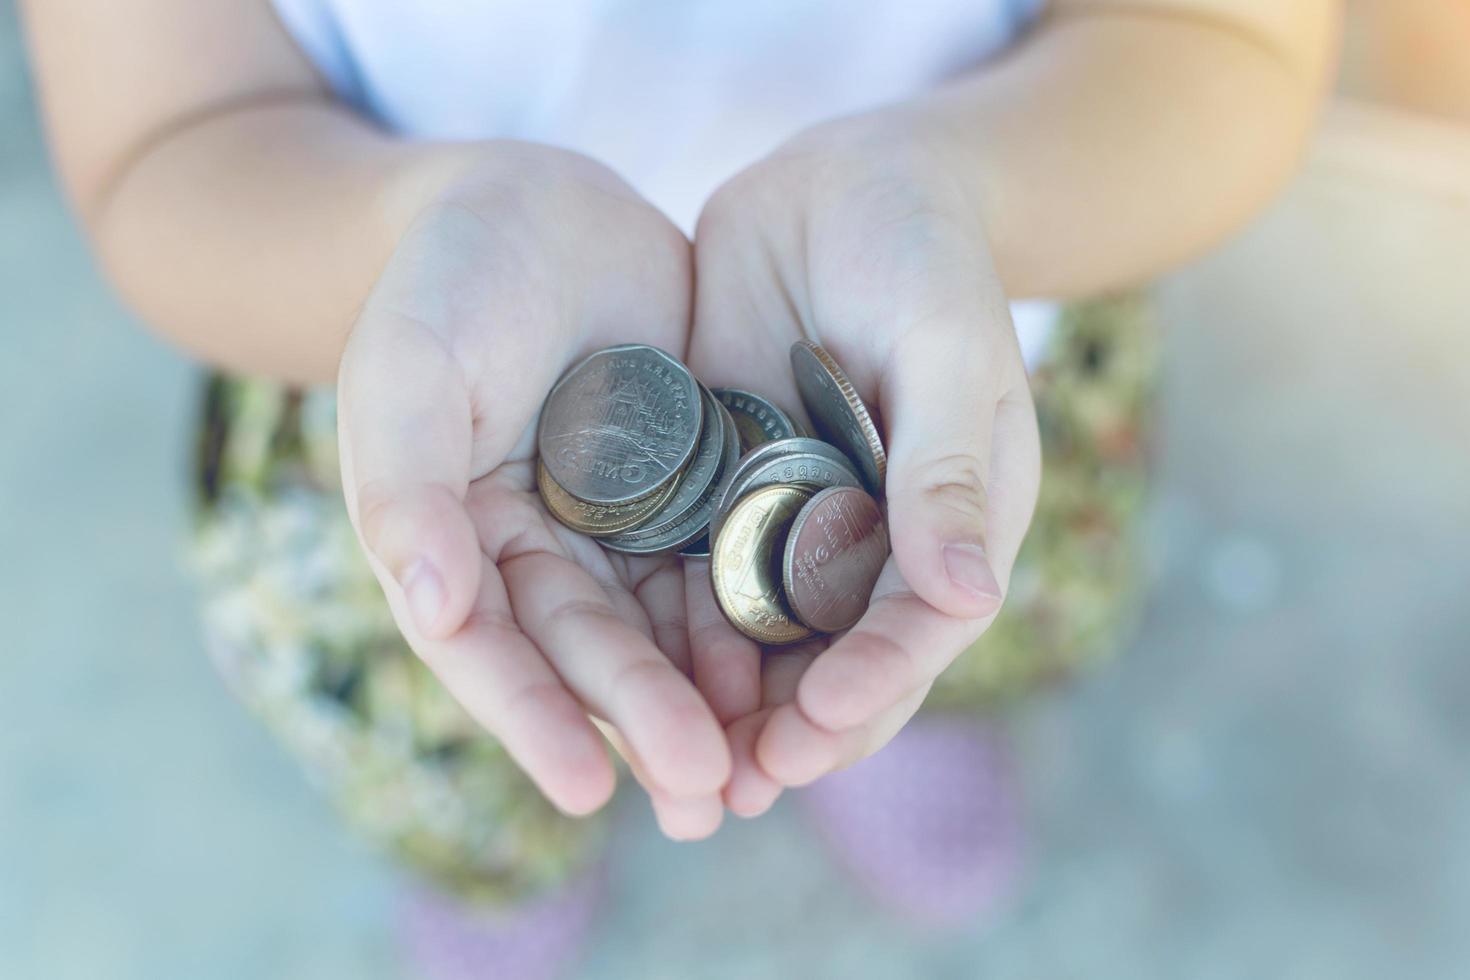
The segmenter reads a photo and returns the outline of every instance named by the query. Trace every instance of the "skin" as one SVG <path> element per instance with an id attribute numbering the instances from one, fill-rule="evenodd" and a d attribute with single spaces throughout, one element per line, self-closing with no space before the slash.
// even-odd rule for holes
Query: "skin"
<path id="1" fill-rule="evenodd" d="M 58 169 L 105 270 L 145 322 L 190 351 L 225 368 L 312 384 L 338 379 L 346 503 L 407 641 L 559 807 L 572 814 L 597 810 L 614 790 L 604 736 L 629 760 L 666 834 L 687 840 L 712 834 L 726 807 L 747 817 L 765 810 L 780 792 L 874 752 L 908 721 L 939 672 L 995 618 L 1035 503 L 1040 460 L 1034 413 L 1006 304 L 1007 297 L 1079 295 L 1142 281 L 1216 243 L 1260 207 L 1291 171 L 1308 137 L 1336 38 L 1333 0 L 1062 0 L 1013 52 L 915 101 L 813 128 L 735 177 L 709 200 L 693 243 L 599 163 L 564 151 L 501 140 L 451 145 L 396 140 L 334 101 L 262 1 L 141 0 L 123 7 L 80 0 L 33 0 L 23 5 Z M 680 354 L 706 383 L 758 389 L 795 408 L 785 351 L 796 337 L 817 338 L 843 364 L 887 431 L 892 554 L 866 617 L 844 636 L 766 659 L 719 618 L 702 563 L 616 557 L 556 524 L 536 500 L 531 463 L 539 404 L 557 375 L 590 350 L 640 340 Z"/>

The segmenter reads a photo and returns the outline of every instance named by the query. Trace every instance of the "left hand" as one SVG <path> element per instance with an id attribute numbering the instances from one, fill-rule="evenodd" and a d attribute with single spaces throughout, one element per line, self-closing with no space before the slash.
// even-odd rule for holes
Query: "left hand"
<path id="1" fill-rule="evenodd" d="M 695 238 L 697 292 L 689 364 L 702 381 L 763 392 L 791 412 L 802 412 L 787 353 L 797 338 L 817 340 L 838 360 L 877 419 L 888 454 L 886 493 L 892 553 L 861 622 L 839 637 L 764 651 L 724 622 L 710 592 L 708 562 L 686 563 L 694 679 L 729 734 L 735 768 L 724 801 L 737 814 L 752 816 L 768 808 L 783 787 L 804 784 L 874 752 L 894 736 L 917 710 L 937 676 L 988 627 L 999 610 L 1014 559 L 1031 519 L 1039 485 L 1040 449 L 1034 410 L 1008 308 L 976 211 L 936 151 L 904 135 L 886 135 L 866 120 L 821 126 L 736 177 L 710 199 Z"/>

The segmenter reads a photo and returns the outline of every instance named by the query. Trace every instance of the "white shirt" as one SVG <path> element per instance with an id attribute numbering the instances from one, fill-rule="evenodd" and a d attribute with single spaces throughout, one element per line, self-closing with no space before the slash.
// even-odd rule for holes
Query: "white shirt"
<path id="1" fill-rule="evenodd" d="M 273 0 L 283 23 L 339 95 L 396 132 L 420 138 L 467 140 L 501 137 L 545 143 L 579 151 L 611 167 L 687 231 L 691 231 L 704 202 L 722 182 L 813 123 L 909 98 L 981 62 L 1012 43 L 1042 5 L 1042 0 Z"/>

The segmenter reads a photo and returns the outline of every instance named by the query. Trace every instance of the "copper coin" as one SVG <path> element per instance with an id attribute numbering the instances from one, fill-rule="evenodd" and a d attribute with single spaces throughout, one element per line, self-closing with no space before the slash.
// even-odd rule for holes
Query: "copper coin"
<path id="1" fill-rule="evenodd" d="M 886 452 L 871 414 L 842 369 L 824 348 L 809 341 L 798 341 L 791 347 L 790 358 L 799 394 L 819 436 L 837 446 L 855 463 L 869 491 L 881 495 L 886 471 Z"/>
<path id="2" fill-rule="evenodd" d="M 756 490 L 737 503 L 720 528 L 711 548 L 711 577 L 717 602 L 723 614 L 738 631 L 762 644 L 791 644 L 811 636 L 812 631 L 797 620 L 787 603 L 782 582 L 782 563 L 787 534 L 793 521 L 812 493 L 805 488 L 777 485 Z"/>
<path id="3" fill-rule="evenodd" d="M 876 500 L 863 490 L 835 485 L 816 494 L 805 504 L 793 522 L 784 547 L 783 582 L 789 606 L 801 622 L 815 630 L 828 633 L 846 629 L 858 621 L 867 608 L 875 584 L 890 552 L 883 514 Z"/>

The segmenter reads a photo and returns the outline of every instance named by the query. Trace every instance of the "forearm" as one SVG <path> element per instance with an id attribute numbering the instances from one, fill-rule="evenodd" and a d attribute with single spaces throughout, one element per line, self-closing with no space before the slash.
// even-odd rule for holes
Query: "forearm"
<path id="1" fill-rule="evenodd" d="M 906 110 L 907 121 L 960 180 L 984 225 L 1007 292 L 1016 295 L 1072 296 L 1141 281 L 1207 248 L 1249 218 L 1290 174 L 1307 140 L 1326 74 L 1332 29 L 1329 5 L 1319 3 L 1321 42 L 1307 37 L 1292 47 L 1220 20 L 1094 3 L 1071 11 L 1065 5 L 1013 54 Z"/>
<path id="2" fill-rule="evenodd" d="M 230 369 L 302 382 L 330 381 L 355 313 L 407 225 L 480 150 L 476 147 L 417 145 L 394 141 L 328 100 L 290 99 L 239 108 L 191 123 L 143 148 L 98 199 L 78 201 L 103 265 L 125 299 L 148 324 L 200 357 Z"/>
<path id="3" fill-rule="evenodd" d="M 415 145 L 394 140 L 335 100 L 273 15 L 268 0 L 138 0 L 122 5 L 87 0 L 31 0 L 22 4 L 31 60 L 59 173 L 109 275 L 145 321 L 186 348 L 225 367 L 302 381 L 329 381 L 352 318 L 406 225 L 480 148 Z"/>

